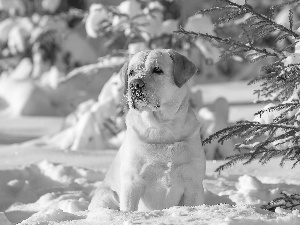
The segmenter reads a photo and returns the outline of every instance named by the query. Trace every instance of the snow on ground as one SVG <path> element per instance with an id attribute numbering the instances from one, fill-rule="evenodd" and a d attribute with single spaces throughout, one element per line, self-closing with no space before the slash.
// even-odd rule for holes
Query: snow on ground
<path id="1" fill-rule="evenodd" d="M 16 143 L 43 135 L 54 134 L 63 127 L 63 118 L 25 118 L 11 119 L 0 118 L 0 213 L 0 225 L 20 224 L 25 225 L 79 225 L 120 224 L 126 225 L 135 224 L 216 224 L 221 225 L 278 224 L 287 225 L 300 224 L 299 210 L 286 211 L 279 208 L 273 213 L 260 209 L 260 205 L 264 204 L 278 196 L 281 191 L 285 191 L 289 193 L 300 193 L 300 167 L 291 170 L 291 162 L 281 169 L 279 165 L 280 159 L 274 159 L 268 164 L 263 166 L 256 162 L 245 166 L 239 164 L 219 174 L 213 171 L 225 161 L 208 161 L 206 176 L 204 181 L 205 193 L 205 205 L 194 207 L 174 207 L 160 211 L 144 212 L 122 212 L 106 209 L 99 211 L 86 211 L 93 192 L 103 179 L 107 170 L 117 151 L 108 150 L 104 151 L 91 151 L 87 150 L 75 151 L 62 151 L 43 146 L 31 147 L 25 144 L 4 145 L 11 143 Z M 260 106 L 248 106 L 251 95 L 235 100 L 240 102 L 231 106 L 231 118 L 239 119 L 243 116 L 247 115 L 246 119 L 250 119 Z M 207 98 L 218 93 L 212 91 L 227 85 L 221 84 L 216 88 L 203 87 L 204 104 L 208 104 L 214 100 Z M 232 89 L 244 89 L 244 87 L 233 83 Z M 232 100 L 234 92 L 223 92 L 228 94 L 227 98 Z"/>
<path id="2" fill-rule="evenodd" d="M 61 130 L 64 125 L 64 118 L 54 117 L 28 117 L 22 116 L 24 117 L 10 118 L 4 117 L 0 117 L 0 145 L 16 143 L 27 141 L 42 136 L 54 134 Z"/>
<path id="3" fill-rule="evenodd" d="M 300 224 L 300 218 L 299 211 L 286 212 L 277 208 L 276 213 L 261 210 L 259 206 L 277 197 L 282 190 L 292 193 L 300 191 L 300 167 L 291 170 L 291 163 L 282 168 L 278 165 L 280 159 L 275 159 L 264 167 L 256 162 L 245 166 L 239 164 L 219 174 L 213 171 L 224 161 L 207 161 L 206 179 L 204 180 L 205 194 L 205 205 L 194 207 L 174 207 L 160 211 L 127 213 L 106 209 L 100 211 L 88 212 L 87 208 L 91 198 L 91 194 L 100 183 L 115 155 L 116 151 L 93 151 L 65 152 L 52 149 L 32 148 L 21 147 L 17 145 L 12 146 L 1 146 L 0 151 L 0 211 L 4 211 L 0 216 L 0 224 L 10 224 L 68 225 L 83 224 L 87 225 L 110 224 L 226 224 L 234 225 L 239 224 L 247 225 L 252 224 Z"/>
<path id="4" fill-rule="evenodd" d="M 231 123 L 235 121 L 244 119 L 251 120 L 254 118 L 254 113 L 262 109 L 264 105 L 260 104 L 249 104 L 254 100 L 253 94 L 254 90 L 258 88 L 258 84 L 254 85 L 248 86 L 246 81 L 236 81 L 234 82 L 219 83 L 198 85 L 192 88 L 194 93 L 198 90 L 202 90 L 203 102 L 205 106 L 212 104 L 217 98 L 222 97 L 226 98 L 230 102 L 229 122 Z M 9 118 L 0 116 L 0 145 L 23 142 L 42 136 L 56 134 L 64 128 L 64 118 L 54 117 L 28 117 L 24 116 L 15 118 Z"/>

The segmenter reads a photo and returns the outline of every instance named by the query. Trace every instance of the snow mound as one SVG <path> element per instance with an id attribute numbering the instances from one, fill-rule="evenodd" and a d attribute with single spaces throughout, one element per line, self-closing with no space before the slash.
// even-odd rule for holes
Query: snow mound
<path id="1" fill-rule="evenodd" d="M 58 165 L 53 164 L 46 161 L 44 161 L 36 165 L 34 164 L 20 169 L 1 171 L 0 172 L 1 181 L 0 179 L 0 212 L 8 208 L 8 211 L 13 211 L 23 209 L 25 208 L 32 212 L 36 212 L 48 205 L 53 201 L 53 193 L 62 193 L 59 195 L 62 195 L 71 191 L 81 191 L 83 196 L 90 192 L 94 189 L 97 182 L 103 180 L 104 176 L 103 173 L 99 172 L 98 173 L 80 168 L 76 168 L 68 166 Z M 30 203 L 37 201 L 35 207 Z M 70 205 L 63 206 L 67 209 Z M 44 200 L 48 198 L 48 203 Z"/>
<path id="2" fill-rule="evenodd" d="M 223 192 L 219 193 L 219 195 L 228 195 L 231 200 L 237 204 L 238 204 L 261 205 L 269 202 L 275 198 L 280 196 L 281 189 L 277 188 L 272 189 L 269 185 L 265 185 L 255 177 L 253 176 L 247 175 L 243 175 L 238 178 L 238 182 L 235 184 L 236 190 L 227 190 Z"/>

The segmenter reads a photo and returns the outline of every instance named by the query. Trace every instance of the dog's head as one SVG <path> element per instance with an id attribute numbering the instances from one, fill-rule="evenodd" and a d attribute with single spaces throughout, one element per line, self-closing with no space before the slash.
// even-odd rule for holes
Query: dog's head
<path id="1" fill-rule="evenodd" d="M 130 108 L 140 110 L 147 107 L 154 111 L 160 108 L 162 104 L 163 104 L 171 100 L 174 96 L 182 87 L 196 72 L 196 66 L 184 56 L 172 50 L 156 49 L 158 50 L 148 50 L 140 52 L 132 56 L 124 65 L 122 69 L 122 73 L 125 89 L 125 94 Z"/>

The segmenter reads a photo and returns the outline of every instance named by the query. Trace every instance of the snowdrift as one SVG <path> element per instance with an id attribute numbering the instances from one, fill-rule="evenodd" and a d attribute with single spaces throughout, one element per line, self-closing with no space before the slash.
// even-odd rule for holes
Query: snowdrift
<path id="1" fill-rule="evenodd" d="M 282 168 L 278 166 L 280 160 L 276 159 L 263 167 L 256 162 L 247 166 L 240 165 L 218 174 L 213 171 L 224 161 L 208 161 L 206 177 L 204 181 L 205 193 L 205 205 L 194 207 L 174 207 L 160 211 L 142 212 L 122 212 L 106 209 L 99 211 L 86 211 L 93 192 L 103 179 L 110 163 L 115 155 L 114 151 L 107 151 L 63 152 L 52 149 L 30 148 L 20 148 L 17 145 L 13 146 L 0 148 L 1 161 L 0 174 L 1 178 L 0 185 L 0 210 L 5 212 L 0 215 L 1 224 L 49 224 L 53 225 L 66 224 L 70 225 L 79 224 L 160 224 L 235 224 L 300 224 L 299 210 L 289 211 L 277 208 L 275 212 L 271 212 L 260 209 L 259 206 L 266 203 L 278 195 L 282 190 L 292 193 L 300 190 L 299 168 L 290 171 L 290 164 Z"/>

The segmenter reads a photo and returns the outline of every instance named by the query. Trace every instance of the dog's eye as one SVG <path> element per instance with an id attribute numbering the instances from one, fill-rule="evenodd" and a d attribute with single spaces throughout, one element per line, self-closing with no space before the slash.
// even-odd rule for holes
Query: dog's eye
<path id="1" fill-rule="evenodd" d="M 132 70 L 130 70 L 128 76 L 133 76 L 134 71 Z"/>
<path id="2" fill-rule="evenodd" d="M 157 74 L 161 74 L 164 72 L 158 67 L 154 67 L 152 72 Z"/>

